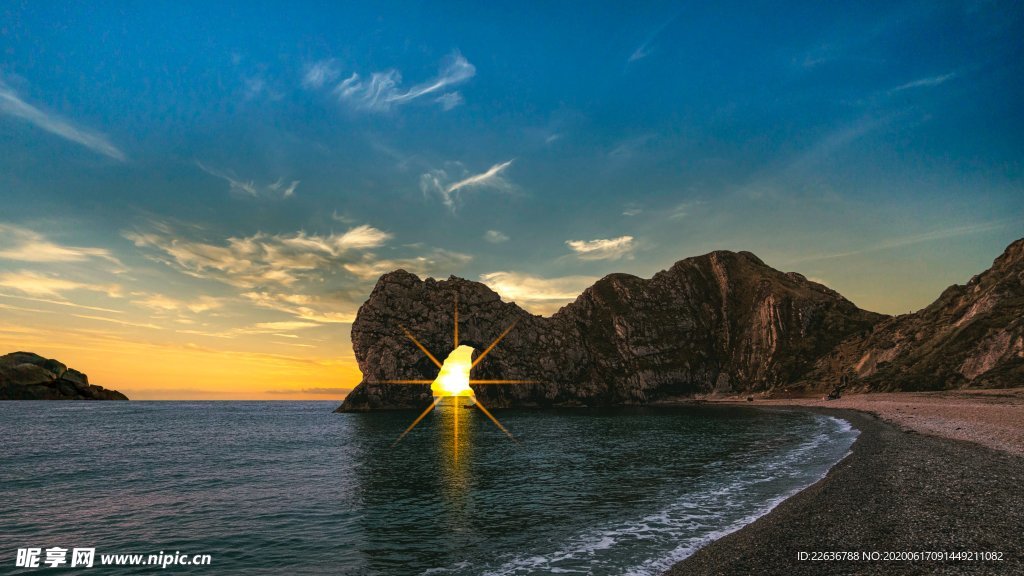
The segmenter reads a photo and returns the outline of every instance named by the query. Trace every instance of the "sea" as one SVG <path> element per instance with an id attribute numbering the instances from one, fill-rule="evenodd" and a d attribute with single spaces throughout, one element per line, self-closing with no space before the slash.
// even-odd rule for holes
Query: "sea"
<path id="1" fill-rule="evenodd" d="M 0 573 L 38 573 L 40 568 L 18 568 L 18 549 L 39 548 L 45 561 L 47 548 L 95 549 L 95 572 L 103 555 L 208 556 L 209 565 L 121 566 L 106 571 L 119 574 L 187 574 L 516 575 L 548 574 L 657 575 L 704 545 L 757 519 L 788 497 L 819 480 L 849 452 L 858 432 L 842 419 L 796 410 L 717 406 L 591 410 L 492 410 L 511 438 L 478 409 L 440 405 L 396 444 L 418 413 L 333 414 L 337 402 L 0 402 Z"/>

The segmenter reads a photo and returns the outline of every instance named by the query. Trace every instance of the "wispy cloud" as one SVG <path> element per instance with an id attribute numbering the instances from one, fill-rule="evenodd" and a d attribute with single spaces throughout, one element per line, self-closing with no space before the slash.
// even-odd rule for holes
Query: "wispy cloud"
<path id="1" fill-rule="evenodd" d="M 302 232 L 272 235 L 261 233 L 246 237 L 229 237 L 224 244 L 209 243 L 177 236 L 165 229 L 147 232 L 129 231 L 122 234 L 139 248 L 156 249 L 158 259 L 190 275 L 201 277 L 210 277 L 236 287 L 253 288 L 264 286 L 289 287 L 330 267 L 346 263 L 354 258 L 353 253 L 383 245 L 392 235 L 368 225 L 353 227 L 342 234 L 315 235 Z"/>
<path id="2" fill-rule="evenodd" d="M 84 319 L 111 323 L 123 326 L 144 328 L 156 330 L 161 329 L 161 326 L 155 324 L 149 323 L 135 322 L 118 318 L 111 318 L 103 316 L 80 314 L 72 314 L 73 317 Z"/>
<path id="3" fill-rule="evenodd" d="M 336 210 L 332 211 L 331 220 L 345 224 L 354 224 L 357 220 L 351 216 L 345 213 L 340 213 Z"/>
<path id="4" fill-rule="evenodd" d="M 470 175 L 463 175 L 459 180 L 451 182 L 452 178 L 449 174 L 447 169 L 438 169 L 422 174 L 420 180 L 420 187 L 423 194 L 436 194 L 451 211 L 455 212 L 460 199 L 460 191 L 476 188 L 487 188 L 510 191 L 511 185 L 503 176 L 503 172 L 513 164 L 513 159 L 492 166 L 484 172 Z M 460 164 L 455 164 L 455 166 L 465 171 Z"/>
<path id="5" fill-rule="evenodd" d="M 888 91 L 891 93 L 895 93 L 916 88 L 937 86 L 942 84 L 957 77 L 957 73 L 953 72 L 946 74 L 918 79 L 898 86 Z"/>
<path id="6" fill-rule="evenodd" d="M 803 256 L 787 260 L 783 264 L 788 265 L 805 262 L 837 259 L 882 251 L 918 244 L 976 234 L 998 229 L 1020 221 L 1000 221 L 958 226 L 919 234 L 888 239 L 860 248 L 847 251 Z"/>
<path id="7" fill-rule="evenodd" d="M 309 89 L 318 89 L 327 84 L 334 82 L 340 76 L 340 70 L 337 63 L 334 59 L 325 59 L 313 63 L 306 66 L 301 82 L 303 87 Z"/>
<path id="8" fill-rule="evenodd" d="M 895 115 L 887 115 L 881 117 L 865 116 L 849 124 L 841 126 L 825 134 L 802 152 L 789 159 L 782 171 L 792 174 L 813 169 L 816 164 L 832 156 L 838 151 L 868 135 L 873 133 L 890 125 L 896 117 Z"/>
<path id="9" fill-rule="evenodd" d="M 490 243 L 495 244 L 507 242 L 510 239 L 509 236 L 502 232 L 497 230 L 488 230 L 484 235 L 484 240 Z"/>
<path id="10" fill-rule="evenodd" d="M 807 71 L 841 60 L 846 61 L 863 61 L 869 59 L 863 55 L 864 50 L 858 50 L 850 45 L 852 39 L 848 38 L 830 40 L 829 41 L 814 45 L 802 52 L 795 54 L 792 59 L 792 65 Z"/>
<path id="11" fill-rule="evenodd" d="M 879 42 L 896 34 L 910 22 L 924 18 L 929 18 L 933 15 L 926 5 L 899 8 L 878 14 L 873 24 L 861 27 L 851 33 L 851 30 L 822 31 L 826 35 L 817 37 L 813 44 L 795 54 L 792 59 L 793 65 L 810 71 L 818 66 L 839 63 L 856 63 L 878 65 L 885 63 L 884 58 L 878 55 L 875 48 Z M 809 38 L 815 38 L 816 34 L 812 34 Z"/>
<path id="12" fill-rule="evenodd" d="M 268 390 L 264 391 L 269 394 L 280 395 L 306 394 L 311 395 L 343 396 L 351 392 L 352 388 L 336 387 L 317 387 L 313 388 L 294 389 L 292 390 L 286 389 Z"/>
<path id="13" fill-rule="evenodd" d="M 683 219 L 690 215 L 694 209 L 705 204 L 707 202 L 700 200 L 693 200 L 682 202 L 674 206 L 668 213 L 668 219 L 673 220 Z"/>
<path id="14" fill-rule="evenodd" d="M 283 198 L 288 198 L 292 197 L 300 182 L 301 181 L 295 180 L 286 183 L 283 179 L 279 179 L 273 183 L 268 185 L 268 190 L 279 194 Z"/>
<path id="15" fill-rule="evenodd" d="M 76 125 L 54 113 L 48 112 L 24 101 L 13 89 L 0 78 L 0 112 L 30 123 L 41 129 L 83 146 L 93 151 L 118 161 L 126 161 L 126 155 L 109 141 L 105 135 Z"/>
<path id="16" fill-rule="evenodd" d="M 511 271 L 498 271 L 480 275 L 480 280 L 508 301 L 513 301 L 525 309 L 535 314 L 550 315 L 566 304 L 572 301 L 584 290 L 596 281 L 597 277 L 577 275 L 552 278 L 547 278 Z"/>
<path id="17" fill-rule="evenodd" d="M 345 298 L 338 294 L 322 295 L 305 294 L 278 290 L 246 291 L 241 295 L 256 306 L 285 313 L 303 320 L 320 323 L 351 323 L 355 320 L 354 304 L 355 298 Z"/>
<path id="18" fill-rule="evenodd" d="M 151 258 L 192 277 L 214 281 L 242 289 L 242 298 L 254 306 L 291 315 L 301 321 L 321 323 L 352 322 L 359 297 L 346 291 L 352 287 L 353 281 L 337 274 L 346 264 L 361 263 L 367 258 L 374 258 L 369 250 L 381 246 L 391 238 L 391 234 L 367 225 L 356 226 L 344 232 L 321 235 L 299 232 L 291 234 L 257 234 L 245 237 L 231 237 L 220 243 L 201 241 L 177 234 L 164 224 L 151 231 L 127 231 L 123 235 L 137 246 L 149 252 Z M 136 303 L 156 308 L 180 310 L 181 303 L 168 298 L 148 298 Z M 191 306 L 212 306 L 221 302 L 217 300 L 198 300 Z"/>
<path id="19" fill-rule="evenodd" d="M 0 274 L 0 286 L 13 289 L 27 295 L 39 297 L 61 297 L 65 292 L 82 290 L 102 293 L 112 297 L 119 297 L 123 295 L 121 287 L 116 284 L 97 284 L 74 281 L 55 275 L 49 275 L 27 270 L 20 270 Z"/>
<path id="20" fill-rule="evenodd" d="M 448 111 L 460 105 L 464 102 L 463 96 L 458 92 L 444 93 L 433 100 L 440 105 L 444 111 Z"/>
<path id="21" fill-rule="evenodd" d="M 9 310 L 19 312 L 25 312 L 37 314 L 51 314 L 54 312 L 51 310 L 45 310 L 37 308 L 27 308 L 25 307 L 0 303 L 0 309 Z M 1 293 L 0 296 L 4 296 Z"/>
<path id="22" fill-rule="evenodd" d="M 645 58 L 653 52 L 652 45 L 659 35 L 682 14 L 682 9 L 679 9 L 663 22 L 651 31 L 644 40 L 630 55 L 627 60 L 627 66 L 632 63 Z"/>
<path id="23" fill-rule="evenodd" d="M 654 138 L 654 134 L 644 134 L 639 136 L 631 138 L 621 142 L 614 148 L 608 152 L 608 157 L 615 160 L 621 160 L 629 158 L 633 156 L 645 146 Z"/>
<path id="24" fill-rule="evenodd" d="M 449 185 L 446 190 L 447 194 L 450 195 L 464 188 L 482 186 L 494 186 L 500 180 L 499 175 L 514 162 L 510 160 L 505 162 L 491 166 L 488 170 L 482 173 L 470 176 L 464 179 Z"/>
<path id="25" fill-rule="evenodd" d="M 131 303 L 157 311 L 176 312 L 186 310 L 195 313 L 205 312 L 223 307 L 225 303 L 224 299 L 203 295 L 185 301 L 160 294 L 144 294 L 133 299 Z"/>
<path id="26" fill-rule="evenodd" d="M 646 57 L 651 53 L 649 43 L 645 42 L 636 48 L 631 54 L 626 63 L 631 63 L 642 59 Z"/>
<path id="27" fill-rule="evenodd" d="M 258 75 L 249 77 L 243 78 L 243 99 L 247 101 L 256 99 L 266 93 L 271 95 L 272 99 L 276 99 L 274 93 L 269 90 L 266 79 Z"/>
<path id="28" fill-rule="evenodd" d="M 119 314 L 123 313 L 123 311 L 108 308 L 86 305 L 59 299 L 54 299 L 42 298 L 0 293 L 0 297 L 41 303 L 45 304 L 76 308 L 86 310 L 98 311 Z"/>
<path id="29" fill-rule="evenodd" d="M 0 223 L 0 259 L 42 263 L 67 262 L 79 262 L 96 258 L 106 260 L 121 266 L 120 262 L 109 250 L 101 248 L 70 246 L 62 245 L 49 240 L 45 236 L 29 229 L 13 225 Z"/>
<path id="30" fill-rule="evenodd" d="M 738 197 L 760 201 L 775 201 L 786 198 L 792 199 L 803 193 L 813 192 L 818 199 L 826 196 L 828 187 L 821 186 L 823 174 L 822 164 L 833 162 L 852 145 L 893 127 L 904 115 L 898 112 L 880 115 L 867 114 L 856 119 L 826 128 L 804 148 L 782 155 L 755 171 L 744 181 L 739 182 L 735 190 Z M 690 213 L 695 204 L 685 208 L 680 217 Z"/>
<path id="31" fill-rule="evenodd" d="M 566 240 L 566 245 L 582 260 L 616 260 L 626 257 L 631 257 L 635 246 L 633 236 L 622 236 L 618 238 L 586 240 Z"/>
<path id="32" fill-rule="evenodd" d="M 299 322 L 323 324 L 353 322 L 356 310 L 377 277 L 400 267 L 418 274 L 449 274 L 457 271 L 473 258 L 469 255 L 419 246 L 392 247 L 388 250 L 417 250 L 417 255 L 384 258 L 377 255 L 375 249 L 384 247 L 393 235 L 369 225 L 354 226 L 342 233 L 314 234 L 303 232 L 275 234 L 260 233 L 243 237 L 230 237 L 222 241 L 209 241 L 184 234 L 163 223 L 153 222 L 147 229 L 126 231 L 122 234 L 151 258 L 183 274 L 205 280 L 217 282 L 239 289 L 241 299 L 231 303 L 235 305 L 246 303 L 256 307 L 289 315 Z M 213 308 L 228 302 L 214 298 L 185 303 L 169 297 L 140 294 L 135 304 L 165 311 L 197 311 L 199 307 Z M 244 331 L 201 333 L 223 337 L 252 333 L 267 327 L 251 326 Z"/>
<path id="33" fill-rule="evenodd" d="M 239 392 L 235 390 L 209 390 L 194 388 L 132 388 L 119 386 L 118 389 L 134 400 L 152 400 L 185 399 L 193 400 L 202 399 L 234 400 L 239 398 Z"/>
<path id="34" fill-rule="evenodd" d="M 210 167 L 197 160 L 196 165 L 204 172 L 229 183 L 229 192 L 245 197 L 260 198 L 279 198 L 286 199 L 293 196 L 301 181 L 295 180 L 288 182 L 281 178 L 271 183 L 263 185 L 258 185 L 252 180 L 241 180 L 232 173 Z"/>
<path id="35" fill-rule="evenodd" d="M 354 109 L 373 112 L 386 112 L 397 106 L 405 105 L 425 96 L 436 95 L 434 101 L 448 111 L 463 101 L 460 92 L 447 92 L 449 88 L 467 81 L 475 75 L 477 69 L 464 57 L 456 51 L 445 59 L 438 73 L 434 78 L 405 89 L 401 88 L 402 76 L 398 70 L 393 69 L 372 73 L 368 79 L 364 79 L 357 73 L 353 73 L 335 86 L 334 91 L 340 101 Z"/>
<path id="36" fill-rule="evenodd" d="M 272 332 L 295 330 L 299 330 L 321 326 L 321 324 L 315 322 L 293 321 L 277 321 L 275 322 L 265 322 L 257 323 L 252 327 L 258 330 L 262 330 Z"/>
<path id="37" fill-rule="evenodd" d="M 441 249 L 434 249 L 424 254 L 409 258 L 379 259 L 372 257 L 365 258 L 360 262 L 349 263 L 344 265 L 345 269 L 356 276 L 363 279 L 374 279 L 385 273 L 398 269 L 402 269 L 420 275 L 431 275 L 437 273 L 446 274 L 455 273 L 472 260 L 472 256 L 468 254 Z"/>

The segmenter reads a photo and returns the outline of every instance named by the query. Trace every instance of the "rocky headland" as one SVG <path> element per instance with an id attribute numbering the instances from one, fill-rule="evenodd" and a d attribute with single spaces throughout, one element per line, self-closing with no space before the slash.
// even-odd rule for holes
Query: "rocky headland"
<path id="1" fill-rule="evenodd" d="M 30 352 L 14 352 L 0 357 L 0 400 L 129 400 L 125 395 L 114 390 L 109 390 L 97 385 L 89 384 L 87 375 L 71 368 L 56 360 L 46 358 Z"/>
<path id="2" fill-rule="evenodd" d="M 648 279 L 620 273 L 604 277 L 551 317 L 536 316 L 502 299 L 486 285 L 451 276 L 448 280 L 421 279 L 401 269 L 381 276 L 352 327 L 353 348 L 364 379 L 348 396 L 338 411 L 415 408 L 430 402 L 429 386 L 384 383 L 388 380 L 433 379 L 438 369 L 404 334 L 403 326 L 436 356 L 452 349 L 456 298 L 460 307 L 459 340 L 481 352 L 510 325 L 516 325 L 473 371 L 474 379 L 525 380 L 530 384 L 475 385 L 476 395 L 489 407 L 607 406 L 644 404 L 706 394 L 756 394 L 760 396 L 813 395 L 843 383 L 849 390 L 916 390 L 1018 386 L 1024 371 L 1024 241 L 1013 242 L 991 268 L 962 285 L 949 287 L 933 304 L 914 314 L 891 317 L 860 309 L 837 292 L 799 274 L 775 270 L 749 252 L 718 251 L 682 260 Z"/>
<path id="3" fill-rule="evenodd" d="M 915 313 L 886 318 L 866 334 L 855 334 L 846 339 L 829 354 L 818 360 L 803 382 L 804 386 L 813 388 L 817 382 L 827 381 L 837 374 L 847 374 L 853 391 L 922 391 L 967 388 L 1001 388 L 1024 385 L 1024 238 L 1011 244 L 994 262 L 991 268 L 973 277 L 964 285 L 953 285 L 946 289 L 934 303 Z"/>

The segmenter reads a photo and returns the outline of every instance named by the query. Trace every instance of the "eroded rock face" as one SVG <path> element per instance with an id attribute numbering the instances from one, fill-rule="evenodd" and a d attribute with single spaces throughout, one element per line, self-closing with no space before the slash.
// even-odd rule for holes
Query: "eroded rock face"
<path id="1" fill-rule="evenodd" d="M 452 277 L 446 281 L 424 280 L 402 270 L 382 276 L 352 326 L 352 343 L 365 380 L 349 394 L 339 411 L 353 411 L 420 407 L 431 401 L 428 385 L 383 384 L 383 380 L 434 379 L 438 368 L 403 334 L 403 325 L 440 360 L 453 348 L 453 307 L 458 297 L 460 342 L 482 351 L 509 325 L 516 324 L 507 336 L 472 372 L 473 379 L 508 379 L 536 381 L 532 384 L 474 386 L 477 396 L 488 407 L 640 404 L 697 393 L 767 391 L 801 379 L 817 360 L 851 334 L 866 333 L 885 316 L 863 311 L 834 291 L 794 273 L 786 274 L 770 268 L 751 253 L 721 251 L 681 261 L 648 280 L 620 273 L 603 278 L 550 318 L 535 316 L 502 299 L 483 284 Z"/>
<path id="2" fill-rule="evenodd" d="M 92 400 L 127 400 L 127 397 L 119 392 L 90 384 L 86 375 L 55 360 L 45 358 L 30 352 L 15 352 L 0 357 L 0 400 L 75 400 L 79 399 Z"/>
<path id="3" fill-rule="evenodd" d="M 973 278 L 965 285 L 955 285 L 946 289 L 934 303 L 915 313 L 890 318 L 880 323 L 869 333 L 851 337 L 843 342 L 830 354 L 820 360 L 808 375 L 807 383 L 832 379 L 842 372 L 855 375 L 853 388 L 873 390 L 931 390 L 968 387 L 1004 387 L 1024 385 L 1024 238 L 1011 244 L 989 269 Z"/>

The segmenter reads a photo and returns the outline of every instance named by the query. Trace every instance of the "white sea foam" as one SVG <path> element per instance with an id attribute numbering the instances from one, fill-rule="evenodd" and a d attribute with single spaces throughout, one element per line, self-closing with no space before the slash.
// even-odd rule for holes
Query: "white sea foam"
<path id="1" fill-rule="evenodd" d="M 631 576 L 647 576 L 661 573 L 675 563 L 691 555 L 700 548 L 747 525 L 768 513 L 782 502 L 823 478 L 831 467 L 850 453 L 849 448 L 859 433 L 846 421 L 834 417 L 820 416 L 816 418 L 814 433 L 795 447 L 768 460 L 761 460 L 743 469 L 728 483 L 705 487 L 655 513 L 581 534 L 568 540 L 560 547 L 544 554 L 532 553 L 512 557 L 499 566 L 482 573 L 488 576 L 508 576 L 543 573 L 588 574 L 596 563 L 601 564 L 614 560 L 615 551 L 620 547 L 624 549 L 637 540 L 657 540 L 674 547 L 656 557 L 642 561 L 633 567 L 620 567 L 617 572 Z M 786 489 L 767 501 L 750 500 L 759 496 L 750 490 L 753 486 L 770 482 L 787 482 Z M 837 458 L 835 452 L 841 449 L 844 456 Z M 820 454 L 828 447 L 828 455 Z"/>

